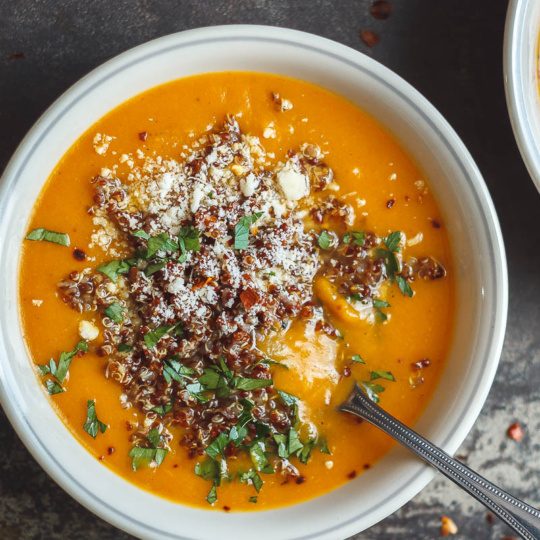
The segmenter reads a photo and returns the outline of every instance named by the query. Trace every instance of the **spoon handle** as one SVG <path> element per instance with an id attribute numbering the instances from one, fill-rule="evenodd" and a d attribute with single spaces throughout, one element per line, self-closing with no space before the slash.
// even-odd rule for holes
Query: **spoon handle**
<path id="1" fill-rule="evenodd" d="M 357 384 L 347 400 L 340 406 L 340 410 L 354 414 L 366 420 L 382 430 L 412 451 L 474 497 L 488 508 L 523 538 L 527 540 L 540 540 L 540 511 L 517 499 L 485 479 L 469 468 L 446 453 L 400 422 L 369 399 Z"/>

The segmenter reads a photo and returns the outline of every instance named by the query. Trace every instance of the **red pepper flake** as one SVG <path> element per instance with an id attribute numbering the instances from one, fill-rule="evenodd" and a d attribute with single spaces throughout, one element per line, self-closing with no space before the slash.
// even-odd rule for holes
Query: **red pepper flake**
<path id="1" fill-rule="evenodd" d="M 431 223 L 433 228 L 438 229 L 442 228 L 441 227 L 441 223 L 438 220 L 434 219 L 431 219 Z"/>
<path id="2" fill-rule="evenodd" d="M 418 361 L 411 364 L 411 367 L 416 370 L 418 370 L 426 368 L 430 366 L 431 365 L 431 361 L 427 358 L 423 358 Z"/>
<path id="3" fill-rule="evenodd" d="M 386 0 L 377 0 L 372 3 L 370 10 L 371 15 L 376 19 L 383 20 L 387 20 L 390 16 L 392 11 L 392 5 Z"/>
<path id="4" fill-rule="evenodd" d="M 396 199 L 394 198 L 390 198 L 386 203 L 386 207 L 389 209 L 391 209 L 394 205 L 396 201 Z"/>
<path id="5" fill-rule="evenodd" d="M 108 447 L 107 451 L 108 455 L 112 455 L 115 451 L 115 448 L 111 446 L 112 447 Z"/>
<path id="6" fill-rule="evenodd" d="M 104 457 L 106 456 L 102 455 L 97 458 L 101 461 L 102 461 L 106 458 Z"/>
<path id="7" fill-rule="evenodd" d="M 224 507 L 223 505 L 223 509 L 225 512 L 229 512 L 231 509 L 230 507 L 225 505 Z"/>
<path id="8" fill-rule="evenodd" d="M 366 470 L 370 469 L 371 467 L 372 466 L 368 463 L 366 463 L 363 465 L 363 469 Z"/>
<path id="9" fill-rule="evenodd" d="M 349 473 L 348 472 L 347 478 L 351 479 L 351 480 L 355 478 L 357 476 L 357 472 L 354 470 Z"/>
<path id="10" fill-rule="evenodd" d="M 350 377 L 351 373 L 351 371 L 350 367 L 346 366 L 343 369 L 343 376 L 346 377 Z"/>
<path id="11" fill-rule="evenodd" d="M 486 520 L 489 525 L 493 525 L 495 522 L 495 516 L 491 512 L 487 512 L 486 515 Z"/>
<path id="12" fill-rule="evenodd" d="M 360 37 L 363 42 L 369 47 L 372 47 L 378 44 L 380 40 L 380 38 L 378 34 L 371 30 L 362 30 L 360 33 Z"/>
<path id="13" fill-rule="evenodd" d="M 73 251 L 73 256 L 76 260 L 80 261 L 84 261 L 86 258 L 86 253 L 82 250 L 79 248 L 75 248 Z"/>
<path id="14" fill-rule="evenodd" d="M 260 299 L 259 295 L 253 288 L 248 288 L 240 293 L 240 299 L 245 309 L 249 309 L 258 303 L 259 303 Z"/>
<path id="15" fill-rule="evenodd" d="M 178 468 L 179 466 L 179 465 L 175 463 L 174 465 L 173 463 L 173 468 Z"/>
<path id="16" fill-rule="evenodd" d="M 521 442 L 523 440 L 525 433 L 525 431 L 519 422 L 515 422 L 508 427 L 507 432 L 507 436 L 511 439 L 517 442 Z"/>
<path id="17" fill-rule="evenodd" d="M 300 476 L 296 478 L 295 482 L 299 485 L 303 484 L 306 480 L 304 476 Z"/>
<path id="18" fill-rule="evenodd" d="M 138 137 L 142 142 L 146 141 L 148 137 L 148 133 L 145 131 L 138 133 Z"/>
<path id="19" fill-rule="evenodd" d="M 21 52 L 12 52 L 8 57 L 9 60 L 21 60 L 26 58 L 25 53 Z"/>

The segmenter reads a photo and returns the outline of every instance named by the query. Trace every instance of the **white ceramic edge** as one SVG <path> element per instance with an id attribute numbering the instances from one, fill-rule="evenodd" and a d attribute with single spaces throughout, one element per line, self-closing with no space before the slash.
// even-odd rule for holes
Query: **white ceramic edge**
<path id="1" fill-rule="evenodd" d="M 530 175 L 538 190 L 540 191 L 540 102 L 537 75 L 537 54 L 538 36 L 540 32 L 540 0 L 511 0 L 508 7 L 505 26 L 503 56 L 504 83 L 507 105 L 514 135 L 523 159 Z"/>
<path id="2" fill-rule="evenodd" d="M 445 136 L 449 144 L 461 158 L 488 224 L 487 234 L 492 242 L 496 266 L 492 270 L 499 301 L 492 331 L 494 339 L 486 352 L 487 360 L 486 369 L 468 410 L 443 447 L 450 453 L 455 452 L 473 425 L 485 401 L 495 374 L 503 342 L 507 307 L 507 276 L 503 242 L 496 215 L 486 187 L 472 158 L 457 135 L 440 114 L 417 91 L 396 75 L 372 60 L 363 58 L 365 63 L 382 78 L 416 103 L 429 119 Z M 197 29 L 161 38 L 135 48 L 109 61 L 89 74 L 63 94 L 44 114 L 24 139 L 5 170 L 0 188 L 0 202 L 5 196 L 8 189 L 8 179 L 21 164 L 27 148 L 37 140 L 54 114 L 65 102 L 75 98 L 91 85 L 92 81 L 104 73 L 130 61 L 135 57 L 166 40 L 188 39 L 205 35 L 234 35 L 240 33 L 259 33 L 285 37 L 289 40 L 312 43 L 337 55 L 345 57 L 360 56 L 358 52 L 328 40 L 300 32 L 269 27 L 240 25 L 234 26 Z M 73 479 L 65 477 L 56 462 L 39 451 L 40 441 L 35 440 L 26 429 L 17 409 L 7 397 L 2 368 L 0 363 L 0 397 L 5 411 L 27 448 L 46 471 L 70 494 L 89 509 L 115 525 L 135 535 L 145 537 L 148 532 L 114 510 L 89 497 Z M 430 469 L 423 467 L 422 472 L 395 497 L 372 513 L 369 519 L 363 521 L 362 528 L 368 527 L 395 511 L 422 489 L 434 475 Z M 341 538 L 359 531 L 358 523 L 350 523 L 325 535 L 312 534 L 310 538 L 325 538 L 335 540 L 337 533 Z"/>

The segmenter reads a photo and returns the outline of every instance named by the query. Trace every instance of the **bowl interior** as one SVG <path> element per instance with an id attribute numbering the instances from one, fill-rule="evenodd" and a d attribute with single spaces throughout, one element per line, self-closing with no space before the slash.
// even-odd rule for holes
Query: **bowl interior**
<path id="1" fill-rule="evenodd" d="M 538 51 L 540 31 L 540 2 L 536 0 L 515 0 L 510 3 L 505 32 L 504 59 L 506 96 L 511 121 L 515 136 L 521 153 L 530 175 L 540 192 L 540 98 L 538 74 Z"/>
<path id="2" fill-rule="evenodd" d="M 427 102 L 406 83 L 375 62 L 353 50 L 315 36 L 282 29 L 243 26 L 202 29 L 162 38 L 117 57 L 86 77 L 52 106 L 25 140 L 5 172 L 0 188 L 0 393 L 4 407 L 22 439 L 45 469 L 70 493 L 99 515 L 139 536 L 155 538 L 215 538 L 217 531 L 224 538 L 248 539 L 256 531 L 259 539 L 339 538 L 362 530 L 399 508 L 428 482 L 432 473 L 404 451 L 396 448 L 370 471 L 330 494 L 293 507 L 247 514 L 225 514 L 179 506 L 140 490 L 96 462 L 73 438 L 51 408 L 32 371 L 21 333 L 17 304 L 17 256 L 31 209 L 47 176 L 75 139 L 102 115 L 125 100 L 153 86 L 202 71 L 245 70 L 277 73 L 311 81 L 341 94 L 371 113 L 392 131 L 421 166 L 437 198 L 452 242 L 457 276 L 457 315 L 452 347 L 445 372 L 435 396 L 415 428 L 449 452 L 454 452 L 467 434 L 483 404 L 495 372 L 502 343 L 506 313 L 506 280 L 504 254 L 496 217 L 479 172 L 457 136 Z"/>

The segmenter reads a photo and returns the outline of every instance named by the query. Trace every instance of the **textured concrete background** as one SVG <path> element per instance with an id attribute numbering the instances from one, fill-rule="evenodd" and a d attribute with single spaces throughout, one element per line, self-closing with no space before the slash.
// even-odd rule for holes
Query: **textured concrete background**
<path id="1" fill-rule="evenodd" d="M 292 27 L 334 39 L 374 57 L 413 84 L 442 112 L 466 143 L 484 175 L 499 214 L 507 246 L 510 280 L 510 303 L 509 324 L 501 364 L 492 392 L 479 420 L 459 453 L 468 463 L 490 479 L 536 505 L 540 504 L 540 271 L 540 199 L 527 174 L 512 136 L 504 99 L 501 55 L 506 2 L 499 0 L 393 0 L 393 13 L 387 21 L 376 21 L 369 15 L 370 0 L 299 1 L 259 0 L 161 0 L 114 1 L 0 0 L 0 171 L 4 167 L 21 138 L 50 103 L 80 77 L 110 57 L 140 43 L 168 33 L 201 26 L 231 23 L 255 23 Z M 117 540 L 130 538 L 89 513 L 67 495 L 37 466 L 0 412 L 0 538 L 4 540 L 61 539 Z M 363 540 L 385 540 L 399 537 L 421 539 L 438 538 L 441 514 L 450 514 L 460 528 L 458 538 L 481 540 L 501 539 L 510 532 L 500 523 L 488 524 L 483 508 L 440 477 L 396 514 L 356 537 Z M 507 426 L 519 419 L 528 432 L 520 445 L 505 436 Z M 369 28 L 379 33 L 381 42 L 370 50 L 359 39 L 359 30 Z"/>

